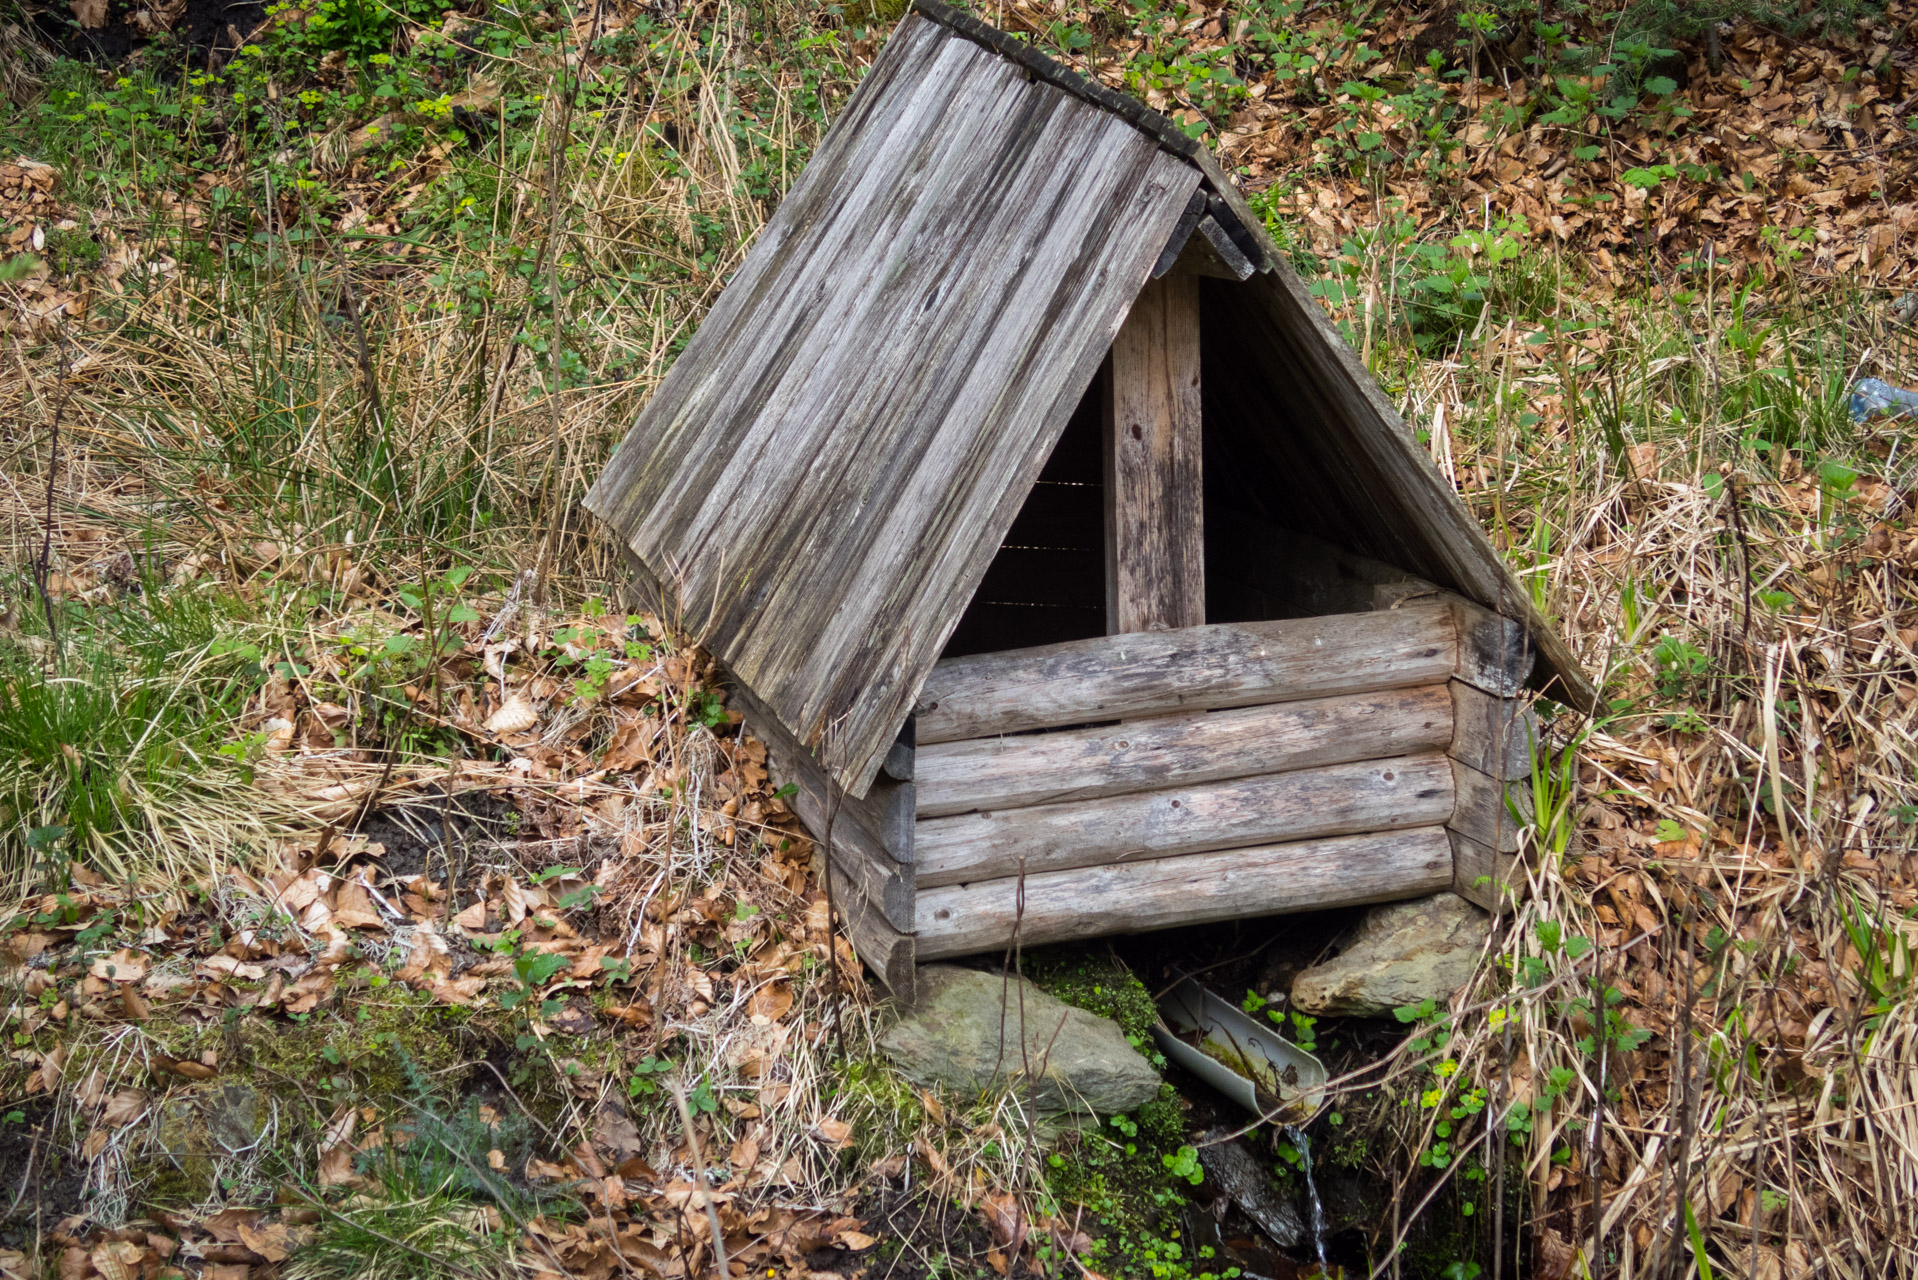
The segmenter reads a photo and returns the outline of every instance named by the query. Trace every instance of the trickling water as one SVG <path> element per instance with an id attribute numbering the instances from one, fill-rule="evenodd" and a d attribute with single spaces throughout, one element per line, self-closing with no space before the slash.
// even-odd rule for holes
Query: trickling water
<path id="1" fill-rule="evenodd" d="M 1322 1277 L 1329 1274 L 1324 1237 L 1324 1215 L 1322 1202 L 1316 1186 L 1309 1138 L 1303 1129 L 1287 1126 L 1287 1132 L 1300 1155 L 1310 1211 L 1310 1225 L 1316 1257 Z"/>

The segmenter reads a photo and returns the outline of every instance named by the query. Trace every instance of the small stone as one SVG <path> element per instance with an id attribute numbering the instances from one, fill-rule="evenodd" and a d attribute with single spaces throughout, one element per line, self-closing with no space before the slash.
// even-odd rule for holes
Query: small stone
<path id="1" fill-rule="evenodd" d="M 1134 1109 L 1157 1096 L 1162 1081 L 1115 1023 L 1059 1001 L 1024 979 L 952 966 L 930 965 L 917 971 L 917 1003 L 882 1034 L 879 1044 L 910 1080 L 923 1086 L 942 1085 L 962 1095 L 977 1095 L 995 1087 L 1023 1091 L 1027 1062 L 1035 1076 L 1034 1098 L 1041 1112 L 1109 1115 Z M 1025 1031 L 1023 1053 L 1019 1033 L 1022 1009 Z"/>
<path id="2" fill-rule="evenodd" d="M 1316 1016 L 1383 1016 L 1400 1007 L 1431 999 L 1441 1006 L 1472 976 L 1491 930 L 1491 915 L 1450 892 L 1417 900 L 1376 906 L 1368 912 L 1339 956 L 1299 973 L 1292 987 L 1291 998 L 1295 1010 Z"/>

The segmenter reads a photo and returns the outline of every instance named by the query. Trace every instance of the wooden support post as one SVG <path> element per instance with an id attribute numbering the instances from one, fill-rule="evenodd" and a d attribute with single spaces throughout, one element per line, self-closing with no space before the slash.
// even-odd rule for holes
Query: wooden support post
<path id="1" fill-rule="evenodd" d="M 1144 285 L 1114 342 L 1104 381 L 1104 434 L 1106 574 L 1108 634 L 1119 634 L 1199 625 L 1205 621 L 1201 465 L 1201 411 L 1198 278 L 1175 272 Z"/>

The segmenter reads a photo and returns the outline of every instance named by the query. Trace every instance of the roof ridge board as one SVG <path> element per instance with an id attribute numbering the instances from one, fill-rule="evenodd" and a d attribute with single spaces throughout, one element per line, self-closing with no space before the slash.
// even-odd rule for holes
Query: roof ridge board
<path id="1" fill-rule="evenodd" d="M 1164 149 L 1198 166 L 1216 200 L 1213 215 L 1262 272 L 1279 259 L 1279 249 L 1206 145 L 1181 130 L 1172 120 L 1131 96 L 1117 92 L 1043 54 L 1007 32 L 939 0 L 912 0 L 911 11 L 987 48 L 1027 70 L 1034 77 L 1116 115 L 1154 139 Z"/>
<path id="2" fill-rule="evenodd" d="M 1032 75 L 1118 116 L 1157 140 L 1162 147 L 1186 159 L 1194 161 L 1204 145 L 1188 135 L 1165 116 L 1132 97 L 1112 90 L 1048 57 L 1007 32 L 939 0 L 911 0 L 913 10 L 1027 69 Z"/>

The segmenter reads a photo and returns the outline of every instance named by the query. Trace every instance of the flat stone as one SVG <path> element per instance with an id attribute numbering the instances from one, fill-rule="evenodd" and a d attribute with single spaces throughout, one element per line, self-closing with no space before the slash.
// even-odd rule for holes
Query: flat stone
<path id="1" fill-rule="evenodd" d="M 1061 1002 L 1024 979 L 953 966 L 929 965 L 917 971 L 917 1003 L 882 1033 L 879 1044 L 914 1084 L 943 1086 L 961 1095 L 977 1096 L 992 1090 L 1024 1091 L 1027 1063 L 1032 1069 L 1035 1100 L 1041 1112 L 1107 1115 L 1132 1110 L 1157 1096 L 1162 1080 L 1114 1022 Z M 1022 1007 L 1025 1031 L 1023 1052 L 1019 1035 Z"/>
<path id="2" fill-rule="evenodd" d="M 1424 899 L 1381 905 L 1369 910 L 1342 951 L 1335 958 L 1299 973 L 1290 990 L 1293 1009 L 1316 1016 L 1383 1016 L 1400 1007 L 1431 999 L 1442 1006 L 1472 976 L 1492 927 L 1491 915 L 1448 891 Z"/>

